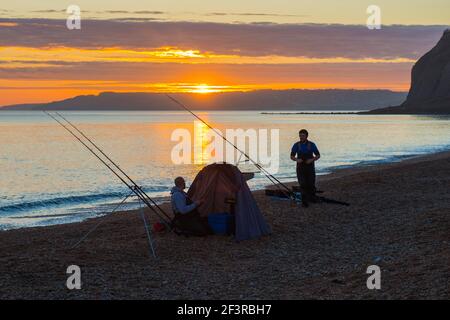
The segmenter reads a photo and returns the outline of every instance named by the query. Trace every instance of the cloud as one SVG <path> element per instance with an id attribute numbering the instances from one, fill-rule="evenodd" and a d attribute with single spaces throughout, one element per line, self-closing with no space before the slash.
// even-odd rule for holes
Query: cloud
<path id="1" fill-rule="evenodd" d="M 161 11 L 151 11 L 144 10 L 140 11 L 135 11 L 132 13 L 139 14 L 154 14 L 152 15 L 166 14 L 165 12 Z"/>
<path id="2" fill-rule="evenodd" d="M 37 13 L 55 13 L 66 12 L 66 10 L 65 9 L 61 10 L 47 9 L 45 10 L 38 10 L 32 11 L 30 12 Z"/>
<path id="3" fill-rule="evenodd" d="M 273 55 L 291 57 L 331 58 L 338 57 L 353 59 L 373 58 L 378 59 L 394 59 L 399 58 L 416 59 L 436 44 L 446 26 L 385 26 L 380 30 L 368 30 L 365 26 L 353 25 L 323 24 L 238 24 L 195 22 L 170 22 L 142 20 L 133 21 L 128 17 L 127 21 L 109 20 L 82 20 L 82 29 L 74 31 L 66 29 L 66 20 L 38 19 L 0 19 L 0 23 L 19 23 L 13 28 L 0 28 L 0 46 L 29 47 L 58 47 L 93 48 L 118 47 L 133 50 L 148 50 L 164 47 L 175 47 L 183 49 L 191 49 L 213 54 L 253 56 L 255 57 Z"/>
<path id="4" fill-rule="evenodd" d="M 141 22 L 158 21 L 162 21 L 165 19 L 159 18 L 141 17 L 119 17 L 121 18 L 117 18 L 109 19 L 109 21 L 126 22 Z"/>
<path id="5" fill-rule="evenodd" d="M 138 14 L 136 15 L 146 14 L 159 15 L 166 14 L 166 12 L 160 11 L 156 11 L 144 10 L 136 11 L 118 10 L 108 10 L 104 11 L 97 11 L 97 13 L 101 13 L 118 14 Z"/>
<path id="6" fill-rule="evenodd" d="M 84 9 L 81 11 L 84 13 L 95 13 L 122 14 L 164 14 L 164 12 L 160 11 L 137 11 L 119 10 L 115 10 L 95 11 L 84 10 Z M 34 10 L 30 12 L 35 13 L 55 13 L 66 12 L 66 9 L 57 10 L 55 9 L 46 9 L 44 10 Z M 3 11 L 6 12 L 9 10 L 0 10 L 1 13 Z"/>
<path id="7" fill-rule="evenodd" d="M 12 22 L 0 22 L 0 27 L 14 27 L 18 26 L 18 23 Z"/>
<path id="8" fill-rule="evenodd" d="M 234 13 L 216 12 L 211 12 L 213 13 L 208 13 L 205 15 L 210 16 L 255 16 L 274 17 L 307 17 L 307 15 L 286 14 L 268 13 Z"/>
<path id="9" fill-rule="evenodd" d="M 142 91 L 148 86 L 159 83 L 207 83 L 211 85 L 244 85 L 250 87 L 283 88 L 305 87 L 316 88 L 334 88 L 338 87 L 357 88 L 388 88 L 404 91 L 408 90 L 411 64 L 353 64 L 309 65 L 193 65 L 176 64 L 110 63 L 91 62 L 93 63 L 76 63 L 72 65 L 63 65 L 57 68 L 53 67 L 25 67 L 10 69 L 0 67 L 0 79 L 9 80 L 13 82 L 19 81 L 21 86 L 28 86 L 39 85 L 43 78 L 56 83 L 62 80 L 66 82 L 81 81 L 92 81 L 95 86 L 110 81 L 121 82 L 129 86 L 128 91 L 133 86 L 140 86 Z"/>
<path id="10" fill-rule="evenodd" d="M 118 14 L 125 14 L 130 13 L 129 11 L 121 10 L 105 10 L 107 11 L 103 11 L 107 13 Z"/>

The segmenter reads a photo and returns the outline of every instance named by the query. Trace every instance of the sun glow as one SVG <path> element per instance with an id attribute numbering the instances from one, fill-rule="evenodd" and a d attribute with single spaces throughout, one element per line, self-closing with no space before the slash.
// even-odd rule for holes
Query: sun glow
<path id="1" fill-rule="evenodd" d="M 204 165 L 210 163 L 211 155 L 208 151 L 208 146 L 210 143 L 208 135 L 209 128 L 203 123 L 199 121 L 194 121 L 194 137 L 195 135 L 194 144 L 194 164 Z"/>
<path id="2" fill-rule="evenodd" d="M 202 84 L 194 86 L 193 87 L 191 91 L 193 93 L 205 94 L 219 92 L 221 91 L 221 87 L 215 86 L 210 86 L 206 84 Z"/>

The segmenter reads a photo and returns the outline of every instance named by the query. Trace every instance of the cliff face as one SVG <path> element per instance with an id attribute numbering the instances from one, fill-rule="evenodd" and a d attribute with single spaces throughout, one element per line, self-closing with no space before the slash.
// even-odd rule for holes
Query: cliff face
<path id="1" fill-rule="evenodd" d="M 440 100 L 446 100 L 450 103 L 450 29 L 444 32 L 444 34 L 436 46 L 417 61 L 412 70 L 412 78 L 411 87 L 407 99 L 404 103 L 405 106 L 414 106 L 423 103 L 434 103 Z"/>
<path id="2" fill-rule="evenodd" d="M 401 106 L 374 110 L 370 113 L 407 113 L 430 114 L 450 114 L 450 28 L 444 32 L 442 37 L 436 46 L 418 60 L 412 69 L 411 82 L 410 90 L 406 100 Z"/>

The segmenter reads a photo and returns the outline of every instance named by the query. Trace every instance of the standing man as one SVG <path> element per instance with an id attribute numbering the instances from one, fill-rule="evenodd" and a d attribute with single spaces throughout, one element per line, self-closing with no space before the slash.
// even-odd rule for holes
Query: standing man
<path id="1" fill-rule="evenodd" d="M 307 208 L 309 202 L 315 202 L 315 191 L 316 193 L 315 182 L 316 177 L 315 168 L 315 161 L 320 160 L 320 153 L 315 143 L 308 140 L 308 131 L 304 129 L 299 131 L 300 141 L 293 145 L 291 153 L 291 159 L 297 163 L 297 176 L 302 195 L 302 205 Z"/>

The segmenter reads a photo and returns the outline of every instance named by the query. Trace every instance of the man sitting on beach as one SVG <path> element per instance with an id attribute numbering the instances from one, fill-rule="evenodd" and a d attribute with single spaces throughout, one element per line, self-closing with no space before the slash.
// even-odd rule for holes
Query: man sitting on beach
<path id="1" fill-rule="evenodd" d="M 296 161 L 297 165 L 296 172 L 302 195 L 302 206 L 307 207 L 309 202 L 316 202 L 315 191 L 316 193 L 315 183 L 316 175 L 314 162 L 320 159 L 320 153 L 315 143 L 308 140 L 308 130 L 302 129 L 299 133 L 300 141 L 294 144 L 291 151 L 291 160 Z"/>
<path id="2" fill-rule="evenodd" d="M 183 177 L 178 177 L 174 180 L 175 184 L 171 191 L 171 200 L 173 211 L 175 215 L 173 222 L 176 227 L 183 233 L 187 235 L 204 236 L 212 233 L 206 221 L 203 220 L 196 209 L 205 201 L 202 200 L 194 202 L 190 199 L 184 190 L 187 186 Z"/>

